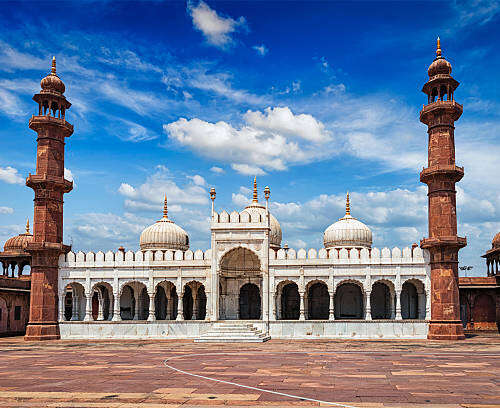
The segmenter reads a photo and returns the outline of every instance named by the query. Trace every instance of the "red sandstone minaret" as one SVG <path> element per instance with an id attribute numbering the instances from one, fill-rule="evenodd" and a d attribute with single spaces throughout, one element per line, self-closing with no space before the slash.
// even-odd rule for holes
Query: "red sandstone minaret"
<path id="1" fill-rule="evenodd" d="M 437 43 L 436 58 L 428 69 L 429 80 L 421 90 L 428 95 L 428 104 L 423 106 L 420 116 L 420 121 L 428 126 L 428 166 L 420 174 L 420 181 L 428 185 L 428 209 L 429 237 L 421 240 L 421 247 L 429 250 L 431 269 L 431 320 L 429 326 L 428 339 L 455 340 L 464 339 L 463 327 L 460 318 L 460 310 L 458 286 L 458 251 L 466 245 L 466 239 L 457 236 L 456 198 L 455 183 L 463 178 L 464 169 L 455 165 L 454 123 L 462 115 L 463 107 L 454 100 L 454 92 L 459 83 L 451 77 L 451 64 L 442 57 L 439 37 Z"/>
<path id="2" fill-rule="evenodd" d="M 30 174 L 25 184 L 35 191 L 34 207 L 34 224 L 33 239 L 26 250 L 32 254 L 30 314 L 25 340 L 50 340 L 60 338 L 58 322 L 58 259 L 61 254 L 69 251 L 70 247 L 62 244 L 63 236 L 63 194 L 72 191 L 73 183 L 64 179 L 64 154 L 65 138 L 73 134 L 73 126 L 65 120 L 65 112 L 71 105 L 64 96 L 65 86 L 56 73 L 56 61 L 53 57 L 51 73 L 41 80 L 41 92 L 34 95 L 33 100 L 39 104 L 38 115 L 30 117 L 29 127 L 37 133 L 37 149 L 36 174 Z"/>

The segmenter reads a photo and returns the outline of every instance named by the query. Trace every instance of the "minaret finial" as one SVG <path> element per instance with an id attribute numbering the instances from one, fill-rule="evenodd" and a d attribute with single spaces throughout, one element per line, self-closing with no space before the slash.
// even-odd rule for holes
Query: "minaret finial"
<path id="1" fill-rule="evenodd" d="M 437 45 L 436 54 L 437 58 L 441 58 L 442 53 L 441 48 L 440 39 L 438 35 L 437 40 Z"/>
<path id="2" fill-rule="evenodd" d="M 30 231 L 29 218 L 27 218 L 26 229 L 26 234 L 30 234 Z"/>
<path id="3" fill-rule="evenodd" d="M 163 215 L 164 218 L 168 218 L 168 214 L 167 201 L 167 196 L 165 192 L 164 202 Z"/>
<path id="4" fill-rule="evenodd" d="M 55 56 L 53 56 L 52 61 L 52 63 L 51 74 L 56 75 L 56 60 Z"/>
<path id="5" fill-rule="evenodd" d="M 349 192 L 347 192 L 346 199 L 346 215 L 350 215 L 350 203 Z"/>
<path id="6" fill-rule="evenodd" d="M 258 203 L 258 198 L 257 185 L 256 176 L 254 177 L 253 190 L 253 203 Z"/>

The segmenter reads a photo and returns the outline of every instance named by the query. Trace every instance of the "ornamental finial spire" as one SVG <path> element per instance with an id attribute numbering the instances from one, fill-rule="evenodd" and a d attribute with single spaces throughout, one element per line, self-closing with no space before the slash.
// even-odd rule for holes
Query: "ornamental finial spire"
<path id="1" fill-rule="evenodd" d="M 30 231 L 29 218 L 27 218 L 26 227 L 26 234 L 30 234 Z"/>
<path id="2" fill-rule="evenodd" d="M 256 176 L 254 177 L 253 190 L 253 203 L 258 203 L 258 199 L 257 186 Z"/>
<path id="3" fill-rule="evenodd" d="M 168 214 L 167 201 L 167 196 L 165 192 L 164 202 L 163 215 L 164 218 L 168 218 Z"/>
<path id="4" fill-rule="evenodd" d="M 55 56 L 53 56 L 52 61 L 51 74 L 56 75 L 56 60 Z"/>
<path id="5" fill-rule="evenodd" d="M 437 37 L 437 43 L 436 56 L 437 58 L 441 58 L 442 53 L 441 48 L 440 39 L 441 38 Z"/>
<path id="6" fill-rule="evenodd" d="M 350 203 L 349 192 L 347 192 L 346 199 L 346 215 L 350 215 Z"/>

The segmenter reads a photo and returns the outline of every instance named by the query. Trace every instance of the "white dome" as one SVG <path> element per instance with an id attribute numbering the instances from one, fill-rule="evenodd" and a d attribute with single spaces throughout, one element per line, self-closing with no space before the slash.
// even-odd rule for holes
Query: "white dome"
<path id="1" fill-rule="evenodd" d="M 282 233 L 281 227 L 277 219 L 270 213 L 270 247 L 273 249 L 281 249 Z M 261 204 L 257 202 L 253 202 L 243 210 L 248 213 L 252 216 L 252 214 L 259 214 L 262 216 L 262 220 L 265 220 L 266 214 L 266 208 Z"/>
<path id="2" fill-rule="evenodd" d="M 183 229 L 168 218 L 167 205 L 167 201 L 165 196 L 164 213 L 164 217 L 154 224 L 148 227 L 141 233 L 140 240 L 140 249 L 144 251 L 149 250 L 180 250 L 184 251 L 189 249 L 189 238 L 187 233 Z"/>
<path id="3" fill-rule="evenodd" d="M 324 233 L 324 245 L 326 249 L 344 247 L 346 248 L 359 247 L 371 248 L 372 242 L 372 232 L 366 225 L 350 215 L 349 195 L 347 195 L 346 211 L 346 215 L 338 221 L 328 227 Z"/>

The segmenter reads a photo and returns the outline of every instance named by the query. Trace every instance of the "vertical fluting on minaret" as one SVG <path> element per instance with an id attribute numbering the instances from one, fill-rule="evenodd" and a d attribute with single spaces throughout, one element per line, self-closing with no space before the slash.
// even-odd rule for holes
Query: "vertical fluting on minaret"
<path id="1" fill-rule="evenodd" d="M 457 236 L 456 196 L 455 183 L 461 180 L 464 174 L 464 169 L 455 165 L 454 123 L 462 115 L 463 107 L 454 100 L 454 92 L 459 83 L 451 77 L 451 64 L 442 57 L 439 37 L 438 39 L 436 57 L 428 70 L 429 80 L 421 90 L 428 95 L 428 104 L 423 106 L 420 116 L 420 121 L 428 126 L 428 166 L 420 174 L 420 181 L 428 185 L 428 213 L 429 237 L 421 240 L 421 247 L 429 250 L 431 269 L 431 318 L 428 334 L 428 339 L 456 340 L 465 338 L 460 317 L 460 310 L 458 286 L 458 251 L 466 245 L 466 239 Z"/>
<path id="2" fill-rule="evenodd" d="M 26 249 L 32 254 L 31 276 L 30 316 L 25 338 L 27 340 L 48 340 L 60 338 L 58 322 L 58 260 L 60 255 L 69 251 L 70 247 L 63 244 L 63 194 L 72 190 L 73 183 L 64 179 L 64 154 L 65 138 L 73 134 L 73 126 L 65 120 L 65 112 L 71 105 L 64 96 L 65 86 L 56 73 L 55 56 L 52 61 L 51 73 L 41 80 L 41 92 L 34 95 L 33 100 L 39 104 L 38 115 L 30 117 L 29 127 L 37 133 L 37 146 L 36 173 L 28 176 L 25 184 L 34 190 L 34 209 L 33 240 Z"/>

